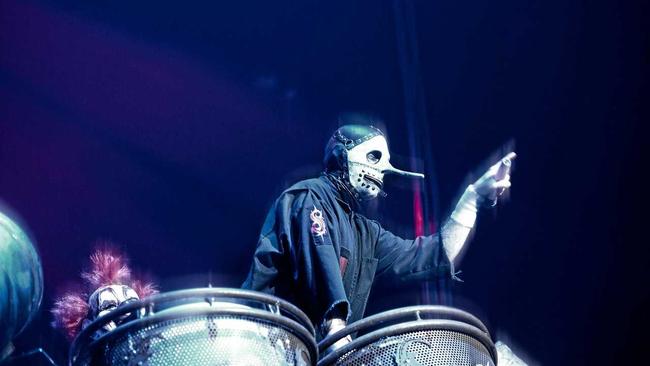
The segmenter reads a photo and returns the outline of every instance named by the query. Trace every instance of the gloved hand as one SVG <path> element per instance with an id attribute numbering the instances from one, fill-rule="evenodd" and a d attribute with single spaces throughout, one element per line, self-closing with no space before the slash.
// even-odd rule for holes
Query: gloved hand
<path id="1" fill-rule="evenodd" d="M 480 197 L 490 202 L 492 206 L 494 206 L 498 197 L 507 189 L 511 186 L 509 174 L 512 162 L 516 156 L 515 152 L 510 152 L 498 162 L 488 169 L 488 171 L 470 186 Z"/>
<path id="2" fill-rule="evenodd" d="M 509 173 L 512 161 L 516 156 L 515 152 L 511 152 L 491 167 L 475 182 L 469 185 L 459 200 L 451 216 L 454 221 L 467 228 L 472 228 L 476 219 L 478 208 L 483 202 L 489 202 L 490 207 L 496 205 L 497 198 L 507 189 L 511 186 Z"/>
<path id="3" fill-rule="evenodd" d="M 475 223 L 479 206 L 487 202 L 492 206 L 496 205 L 497 199 L 511 185 L 509 173 L 512 161 L 516 156 L 515 152 L 511 152 L 490 168 L 474 183 L 469 185 L 459 200 L 448 221 L 443 225 L 441 235 L 442 233 L 443 244 L 449 259 L 453 262 L 461 251 Z"/>
<path id="4" fill-rule="evenodd" d="M 326 336 L 329 336 L 335 333 L 344 328 L 345 328 L 346 324 L 345 320 L 337 318 L 334 318 L 327 321 L 326 326 L 327 327 Z M 351 336 L 349 335 L 343 338 L 342 338 L 330 346 L 324 353 L 327 354 L 336 350 L 344 346 L 352 341 Z"/>

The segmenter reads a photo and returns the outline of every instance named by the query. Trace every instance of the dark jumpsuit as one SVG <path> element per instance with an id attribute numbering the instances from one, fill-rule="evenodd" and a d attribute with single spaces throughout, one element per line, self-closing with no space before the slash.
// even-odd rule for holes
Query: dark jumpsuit
<path id="1" fill-rule="evenodd" d="M 439 235 L 419 237 L 414 240 L 403 239 L 382 228 L 379 223 L 354 212 L 348 202 L 353 202 L 349 194 L 338 189 L 330 176 L 323 175 L 318 178 L 300 181 L 282 193 L 268 212 L 261 232 L 250 271 L 242 287 L 248 289 L 270 293 L 292 302 L 306 313 L 315 325 L 320 326 L 323 320 L 332 317 L 339 317 L 351 322 L 362 319 L 371 287 L 375 276 L 391 276 L 403 280 L 420 280 L 440 276 L 451 278 L 453 269 L 442 245 Z"/>

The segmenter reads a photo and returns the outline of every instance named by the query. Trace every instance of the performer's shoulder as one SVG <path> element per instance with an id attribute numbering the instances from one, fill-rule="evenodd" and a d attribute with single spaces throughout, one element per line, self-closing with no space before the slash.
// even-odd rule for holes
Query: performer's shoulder
<path id="1" fill-rule="evenodd" d="M 320 178 L 312 178 L 299 181 L 283 191 L 281 195 L 278 198 L 277 202 L 283 201 L 286 205 L 302 205 L 307 200 L 317 200 L 319 201 L 330 194 L 328 190 L 327 182 Z"/>
<path id="2" fill-rule="evenodd" d="M 284 191 L 283 193 L 298 193 L 302 191 L 307 192 L 311 191 L 312 192 L 317 193 L 326 189 L 328 184 L 320 178 L 311 178 L 309 179 L 302 180 L 295 183 Z"/>

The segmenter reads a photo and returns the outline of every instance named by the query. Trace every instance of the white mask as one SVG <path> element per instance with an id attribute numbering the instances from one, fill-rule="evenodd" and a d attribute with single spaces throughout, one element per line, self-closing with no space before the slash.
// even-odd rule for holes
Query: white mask
<path id="1" fill-rule="evenodd" d="M 378 135 L 354 147 L 347 152 L 347 158 L 349 182 L 355 191 L 358 193 L 361 200 L 367 200 L 377 197 L 382 190 L 384 174 L 391 173 L 408 176 L 424 178 L 424 174 L 403 171 L 395 168 L 390 164 L 390 154 L 388 150 L 387 142 L 384 136 Z"/>
<path id="2" fill-rule="evenodd" d="M 89 298 L 89 303 L 93 317 L 92 320 L 109 313 L 114 310 L 123 303 L 140 299 L 137 294 L 131 287 L 124 285 L 107 285 L 96 290 Z M 109 322 L 103 327 L 107 330 L 113 330 L 116 326 L 115 322 Z M 129 316 L 129 314 L 125 314 L 120 320 Z"/>

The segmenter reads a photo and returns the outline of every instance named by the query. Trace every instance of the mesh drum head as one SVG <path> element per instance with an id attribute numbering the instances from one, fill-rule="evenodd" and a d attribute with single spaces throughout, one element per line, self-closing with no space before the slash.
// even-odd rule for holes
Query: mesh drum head
<path id="1" fill-rule="evenodd" d="M 96 320 L 81 332 L 71 348 L 70 364 L 75 366 L 98 365 L 125 366 L 137 365 L 158 366 L 207 365 L 237 365 L 302 366 L 313 365 L 318 357 L 313 327 L 306 316 L 294 306 L 274 296 L 244 290 L 211 288 L 187 290 L 157 295 L 126 305 Z M 126 314 L 139 315 L 108 333 L 98 335 L 97 331 L 105 324 Z"/>
<path id="2" fill-rule="evenodd" d="M 453 366 L 496 366 L 496 350 L 484 325 L 474 316 L 458 309 L 440 306 L 414 306 L 377 314 L 354 323 L 319 343 L 322 355 L 317 366 L 341 365 L 346 366 Z M 355 333 L 363 335 L 338 349 L 332 351 L 329 347 L 342 338 Z"/>
<path id="3" fill-rule="evenodd" d="M 152 324 L 127 334 L 106 345 L 106 359 L 108 364 L 118 366 L 137 365 L 141 364 L 152 365 L 238 365 L 242 366 L 255 365 L 281 366 L 286 365 L 310 365 L 311 361 L 308 349 L 304 342 L 294 334 L 271 322 L 244 317 L 203 315 L 199 316 L 182 317 Z"/>
<path id="4" fill-rule="evenodd" d="M 425 330 L 384 338 L 364 347 L 350 351 L 338 359 L 335 365 L 356 366 L 382 365 L 417 366 L 453 366 L 470 365 L 495 366 L 488 350 L 482 343 L 471 337 L 461 333 L 444 330 Z"/>

